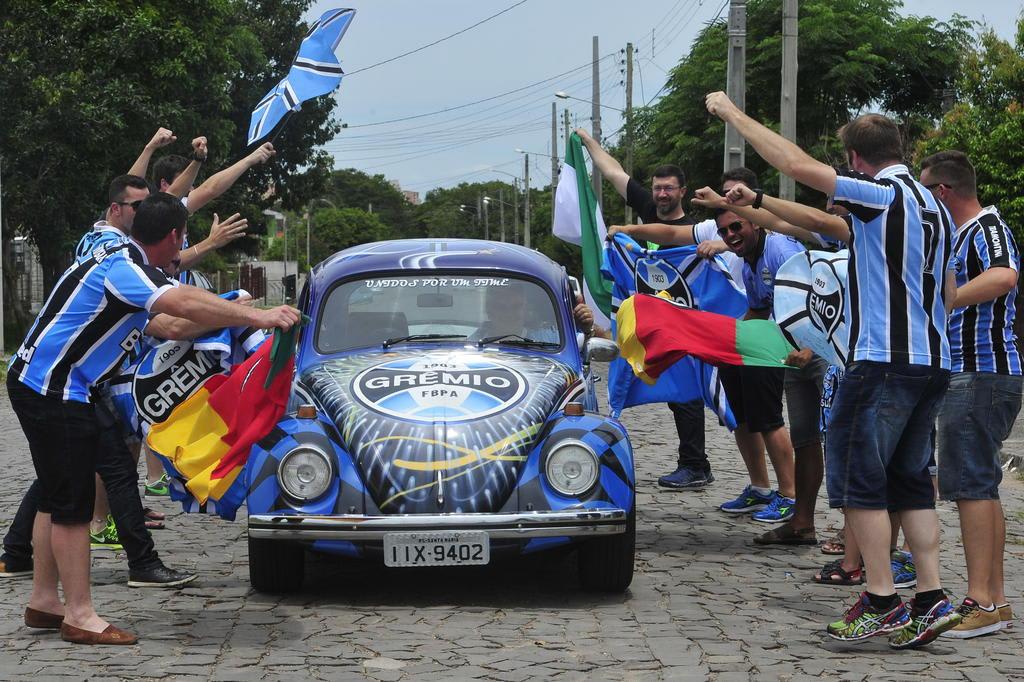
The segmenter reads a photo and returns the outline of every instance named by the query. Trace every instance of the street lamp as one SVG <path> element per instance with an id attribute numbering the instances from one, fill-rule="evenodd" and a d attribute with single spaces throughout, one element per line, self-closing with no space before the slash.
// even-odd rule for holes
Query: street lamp
<path id="1" fill-rule="evenodd" d="M 307 276 L 311 271 L 310 248 L 311 220 L 312 208 L 318 201 L 326 204 L 333 208 L 338 208 L 330 199 L 319 197 L 311 200 L 307 206 L 306 217 L 307 226 L 306 245 L 307 269 Z"/>
<path id="2" fill-rule="evenodd" d="M 563 99 L 571 99 L 590 104 L 595 104 L 593 101 L 569 95 L 563 91 L 554 92 L 556 98 Z M 615 107 L 603 104 L 598 104 L 598 106 L 616 111 L 620 113 L 625 113 L 625 110 Z"/>

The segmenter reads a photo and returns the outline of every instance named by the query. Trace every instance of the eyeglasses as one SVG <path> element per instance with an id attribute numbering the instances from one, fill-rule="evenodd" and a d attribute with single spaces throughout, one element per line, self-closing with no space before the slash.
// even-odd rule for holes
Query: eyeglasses
<path id="1" fill-rule="evenodd" d="M 119 201 L 114 203 L 124 206 L 131 206 L 133 210 L 137 211 L 139 207 L 143 200 L 139 199 L 141 200 L 137 200 L 130 202 L 123 202 Z"/>
<path id="2" fill-rule="evenodd" d="M 740 232 L 745 227 L 741 221 L 735 221 L 727 225 L 718 229 L 719 234 L 727 234 L 731 232 Z"/>
<path id="3" fill-rule="evenodd" d="M 923 186 L 929 190 L 933 190 L 934 188 L 943 186 L 951 190 L 953 186 L 947 183 L 940 182 L 934 183 Z"/>
<path id="4" fill-rule="evenodd" d="M 674 186 L 656 186 L 652 187 L 652 192 L 656 194 L 661 193 L 670 193 L 676 191 L 680 189 L 679 184 Z"/>

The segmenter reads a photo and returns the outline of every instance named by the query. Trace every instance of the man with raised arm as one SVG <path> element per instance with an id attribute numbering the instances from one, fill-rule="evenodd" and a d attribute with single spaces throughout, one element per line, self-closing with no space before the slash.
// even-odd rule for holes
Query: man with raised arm
<path id="1" fill-rule="evenodd" d="M 851 361 L 833 403 L 826 457 L 826 479 L 831 507 L 845 507 L 848 531 L 856 536 L 866 565 L 867 587 L 843 618 L 829 625 L 826 632 L 835 639 L 854 641 L 890 633 L 890 647 L 905 648 L 927 644 L 962 619 L 943 593 L 938 573 L 939 529 L 933 485 L 928 472 L 933 424 L 949 382 L 950 354 L 946 329 L 947 311 L 946 271 L 950 258 L 952 224 L 948 213 L 922 184 L 913 179 L 904 163 L 901 135 L 895 123 L 880 114 L 861 115 L 839 130 L 851 170 L 841 172 L 816 160 L 794 144 L 747 116 L 721 91 L 706 96 L 707 110 L 735 128 L 769 164 L 801 183 L 829 195 L 852 213 L 849 273 L 845 307 L 849 314 Z M 887 508 L 897 509 L 917 565 L 918 577 L 916 597 L 905 606 L 894 588 L 889 560 L 890 529 Z"/>

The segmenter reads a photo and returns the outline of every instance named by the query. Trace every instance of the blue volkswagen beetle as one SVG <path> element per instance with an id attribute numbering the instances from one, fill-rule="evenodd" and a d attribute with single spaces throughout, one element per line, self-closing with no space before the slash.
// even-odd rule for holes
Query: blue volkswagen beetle
<path id="1" fill-rule="evenodd" d="M 502 555 L 530 553 L 572 544 L 578 547 L 580 583 L 589 590 L 622 591 L 632 582 L 635 532 L 635 480 L 632 447 L 621 423 L 599 414 L 590 362 L 612 360 L 616 351 L 611 341 L 584 337 L 573 325 L 574 283 L 564 268 L 541 254 L 516 245 L 473 240 L 405 240 L 366 244 L 338 253 L 314 269 L 298 305 L 313 320 L 300 337 L 291 404 L 274 430 L 253 449 L 246 469 L 250 576 L 256 590 L 278 592 L 301 588 L 306 550 L 378 562 L 390 567 L 483 565 Z"/>

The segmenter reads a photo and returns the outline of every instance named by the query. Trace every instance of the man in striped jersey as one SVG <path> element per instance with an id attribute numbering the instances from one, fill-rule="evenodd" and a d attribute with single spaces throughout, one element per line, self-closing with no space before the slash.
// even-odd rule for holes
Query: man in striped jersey
<path id="1" fill-rule="evenodd" d="M 826 444 L 826 482 L 831 506 L 846 508 L 847 527 L 860 545 L 867 573 L 867 589 L 841 619 L 829 625 L 826 632 L 835 639 L 854 641 L 889 632 L 893 649 L 924 645 L 962 620 L 942 591 L 938 573 L 939 530 L 933 486 L 928 472 L 933 424 L 949 382 L 950 354 L 946 331 L 947 305 L 955 296 L 954 283 L 945 276 L 950 254 L 952 225 L 948 212 L 909 172 L 903 161 L 902 141 L 897 125 L 877 113 L 858 117 L 840 130 L 851 170 L 841 172 L 812 158 L 797 146 L 745 115 L 723 92 L 708 94 L 706 108 L 736 129 L 769 164 L 798 181 L 831 196 L 852 214 L 848 284 L 844 301 L 850 332 L 850 365 L 834 399 L 829 438 Z M 895 591 L 890 564 L 888 508 L 898 512 L 917 565 L 918 580 L 915 598 L 905 606 Z"/>
<path id="2" fill-rule="evenodd" d="M 964 621 L 943 636 L 969 638 L 1001 630 L 1011 620 L 1011 611 L 1005 597 L 1003 581 L 1005 522 L 998 490 L 1002 475 L 999 451 L 1021 409 L 1022 361 L 1013 329 L 1020 255 L 1012 233 L 994 206 L 982 207 L 977 196 L 975 170 L 966 155 L 958 151 L 943 151 L 922 160 L 921 182 L 948 208 L 956 226 L 953 249 L 957 294 L 949 325 L 952 372 L 950 386 L 938 418 L 939 496 L 957 502 L 967 565 L 968 586 L 966 596 L 959 609 Z"/>
<path id="3" fill-rule="evenodd" d="M 79 643 L 133 644 L 138 637 L 105 622 L 92 607 L 89 582 L 89 522 L 93 514 L 94 474 L 101 428 L 90 395 L 92 388 L 111 377 L 144 332 L 162 338 L 188 338 L 209 329 L 229 325 L 289 328 L 299 320 L 299 312 L 287 306 L 263 311 L 234 303 L 193 287 L 180 286 L 157 268 L 169 268 L 180 252 L 188 212 L 174 196 L 161 193 L 148 197 L 135 207 L 130 240 L 95 248 L 90 257 L 68 269 L 57 283 L 8 368 L 7 388 L 11 403 L 27 437 L 41 492 L 33 532 L 34 561 L 33 588 L 24 619 L 29 627 L 61 630 L 63 640 Z M 60 580 L 66 601 L 62 603 L 56 586 Z"/>

